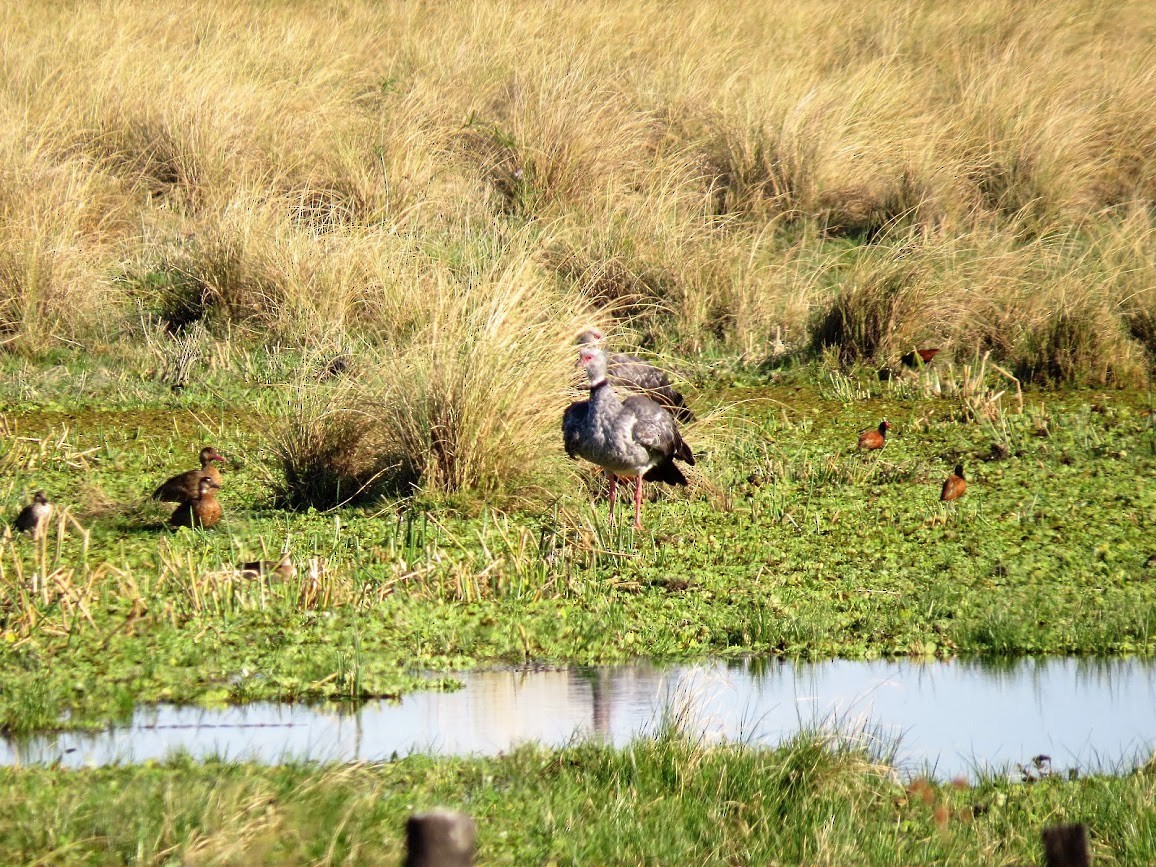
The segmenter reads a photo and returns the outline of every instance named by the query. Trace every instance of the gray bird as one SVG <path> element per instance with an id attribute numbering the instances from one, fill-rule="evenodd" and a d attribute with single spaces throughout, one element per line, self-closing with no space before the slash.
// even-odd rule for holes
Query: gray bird
<path id="1" fill-rule="evenodd" d="M 694 421 L 694 415 L 685 403 L 684 397 L 672 387 L 667 373 L 634 355 L 621 353 L 607 353 L 608 379 L 612 385 L 645 395 L 669 410 L 679 422 L 689 423 Z M 577 343 L 581 346 L 603 344 L 604 334 L 599 328 L 589 328 L 579 334 Z"/>
<path id="2" fill-rule="evenodd" d="M 44 534 L 53 511 L 53 507 L 42 490 L 34 493 L 33 502 L 25 506 L 18 515 L 14 523 L 15 529 L 19 532 L 28 532 L 34 540 L 41 538 Z"/>
<path id="3" fill-rule="evenodd" d="M 687 481 L 674 459 L 693 465 L 695 461 L 691 448 L 681 438 L 675 420 L 667 410 L 645 395 L 634 395 L 623 401 L 618 398 L 608 383 L 607 372 L 608 361 L 605 352 L 596 345 L 586 344 L 580 348 L 578 365 L 585 370 L 589 379 L 590 399 L 571 404 L 563 415 L 563 439 L 567 453 L 572 457 L 581 457 L 601 467 L 610 477 L 610 515 L 613 519 L 617 483 L 619 478 L 635 480 L 634 527 L 641 530 L 641 506 L 644 481 L 655 481 L 686 486 Z"/>

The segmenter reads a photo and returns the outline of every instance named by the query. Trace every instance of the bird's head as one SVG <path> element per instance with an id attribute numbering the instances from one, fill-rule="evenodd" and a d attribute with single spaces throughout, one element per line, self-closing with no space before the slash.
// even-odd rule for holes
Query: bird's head
<path id="1" fill-rule="evenodd" d="M 595 344 L 600 344 L 604 339 L 604 333 L 596 327 L 591 327 L 580 332 L 577 338 L 577 343 L 581 346 Z"/>
<path id="2" fill-rule="evenodd" d="M 878 429 L 880 434 L 886 434 L 890 430 L 892 426 L 887 420 L 883 420 L 880 424 Z"/>
<path id="3" fill-rule="evenodd" d="M 964 474 L 963 465 L 960 463 L 955 466 L 954 473 L 956 476 L 962 479 L 964 478 Z"/>
<path id="4" fill-rule="evenodd" d="M 48 499 L 43 491 L 36 491 L 33 496 L 33 500 L 36 504 L 43 505 L 48 504 Z"/>
<path id="5" fill-rule="evenodd" d="M 583 346 L 580 350 L 577 366 L 586 371 L 591 387 L 597 386 L 605 381 L 607 365 L 606 355 L 598 346 L 591 344 Z"/>
<path id="6" fill-rule="evenodd" d="M 200 453 L 200 460 L 202 467 L 207 467 L 209 463 L 215 461 L 224 463 L 226 460 L 213 446 L 205 446 Z"/>

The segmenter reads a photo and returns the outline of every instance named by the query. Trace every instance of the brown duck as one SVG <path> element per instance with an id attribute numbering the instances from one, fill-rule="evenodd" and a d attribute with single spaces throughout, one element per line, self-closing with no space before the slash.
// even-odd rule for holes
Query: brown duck
<path id="1" fill-rule="evenodd" d="M 266 560 L 260 560 L 239 564 L 237 568 L 243 578 L 257 579 L 263 575 L 281 580 L 288 580 L 296 576 L 297 570 L 290 553 L 285 552 L 278 561 Z"/>
<path id="2" fill-rule="evenodd" d="M 957 464 L 952 474 L 944 481 L 941 492 L 940 501 L 947 502 L 960 498 L 966 491 L 967 487 L 967 483 L 964 477 L 962 464 Z"/>
<path id="3" fill-rule="evenodd" d="M 199 481 L 198 495 L 193 499 L 181 503 L 174 511 L 169 521 L 170 525 L 175 528 L 184 527 L 208 529 L 216 525 L 222 516 L 222 508 L 216 497 L 216 492 L 221 486 L 206 474 Z"/>
<path id="4" fill-rule="evenodd" d="M 199 483 L 202 477 L 210 478 L 220 488 L 222 481 L 220 472 L 212 463 L 217 462 L 225 462 L 225 458 L 213 447 L 207 446 L 200 451 L 201 468 L 175 475 L 163 483 L 152 495 L 152 499 L 163 502 L 173 502 L 184 503 L 196 500 L 199 496 Z"/>
<path id="5" fill-rule="evenodd" d="M 14 523 L 17 532 L 26 532 L 35 540 L 40 539 L 46 531 L 48 522 L 53 512 L 53 506 L 47 499 L 43 491 L 37 491 L 34 495 L 32 503 L 25 506 L 18 515 Z"/>
<path id="6" fill-rule="evenodd" d="M 858 448 L 861 450 L 875 450 L 883 448 L 886 442 L 886 435 L 891 426 L 889 422 L 883 420 L 879 425 L 877 429 L 868 430 L 861 433 L 858 439 Z"/>

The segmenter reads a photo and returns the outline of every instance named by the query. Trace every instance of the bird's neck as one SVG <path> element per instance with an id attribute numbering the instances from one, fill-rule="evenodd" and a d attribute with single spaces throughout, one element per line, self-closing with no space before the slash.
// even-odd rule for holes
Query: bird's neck
<path id="1" fill-rule="evenodd" d="M 592 406 L 600 407 L 603 412 L 613 412 L 621 407 L 621 402 L 617 397 L 613 389 L 609 387 L 607 382 L 604 378 L 590 385 L 590 402 Z"/>

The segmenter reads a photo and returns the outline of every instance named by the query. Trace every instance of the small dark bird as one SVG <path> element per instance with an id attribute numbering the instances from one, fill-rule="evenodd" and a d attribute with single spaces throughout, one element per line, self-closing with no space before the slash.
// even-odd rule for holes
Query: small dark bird
<path id="1" fill-rule="evenodd" d="M 889 422 L 883 420 L 879 425 L 877 429 L 868 430 L 861 433 L 858 439 L 858 448 L 861 450 L 875 450 L 883 448 L 886 442 L 886 435 L 891 426 Z"/>
<path id="2" fill-rule="evenodd" d="M 317 382 L 324 382 L 334 379 L 343 375 L 348 371 L 352 363 L 352 359 L 350 355 L 342 353 L 334 357 L 316 376 Z"/>
<path id="3" fill-rule="evenodd" d="M 939 352 L 940 348 L 927 348 L 911 351 L 901 356 L 900 360 L 903 365 L 910 368 L 914 368 L 921 365 L 929 364 Z"/>
<path id="4" fill-rule="evenodd" d="M 208 529 L 216 525 L 222 516 L 222 508 L 216 497 L 216 492 L 222 486 L 207 475 L 200 477 L 197 498 L 183 502 L 175 509 L 169 521 L 170 525 L 175 528 L 184 527 Z"/>
<path id="5" fill-rule="evenodd" d="M 952 474 L 944 481 L 941 492 L 940 501 L 947 502 L 960 498 L 966 491 L 967 487 L 962 464 L 957 464 Z"/>
<path id="6" fill-rule="evenodd" d="M 17 531 L 29 533 L 33 540 L 38 540 L 45 534 L 48 521 L 53 513 L 53 507 L 46 497 L 43 491 L 36 491 L 33 497 L 33 501 L 22 509 L 15 520 L 14 526 Z"/>
<path id="7" fill-rule="evenodd" d="M 255 579 L 264 575 L 282 580 L 288 580 L 296 576 L 297 570 L 290 553 L 286 552 L 277 560 L 260 560 L 239 564 L 237 568 L 243 578 Z"/>
<path id="8" fill-rule="evenodd" d="M 667 373 L 634 355 L 621 353 L 607 353 L 607 378 L 612 385 L 645 395 L 665 408 L 680 422 L 689 423 L 694 421 L 694 415 L 685 403 L 684 397 L 672 387 Z M 579 346 L 604 344 L 604 334 L 599 328 L 588 328 L 578 335 Z"/>
<path id="9" fill-rule="evenodd" d="M 577 402 L 568 407 L 563 416 L 563 437 L 566 450 L 571 457 L 581 457 L 602 468 L 610 477 L 610 514 L 612 519 L 618 478 L 635 479 L 634 526 L 641 530 L 641 507 L 644 481 L 658 481 L 676 485 L 687 485 L 687 480 L 673 460 L 679 460 L 693 466 L 695 461 L 691 448 L 681 437 L 674 419 L 666 409 L 645 395 L 634 395 L 620 401 L 607 382 L 607 355 L 596 345 L 585 345 L 580 349 L 578 365 L 586 371 L 590 384 L 590 400 Z"/>
<path id="10" fill-rule="evenodd" d="M 205 446 L 200 453 L 201 469 L 192 470 L 173 476 L 156 489 L 152 495 L 152 499 L 163 502 L 187 503 L 197 499 L 199 495 L 199 483 L 202 478 L 210 478 L 219 489 L 222 483 L 220 472 L 212 463 L 217 462 L 225 463 L 225 459 L 213 446 Z"/>

